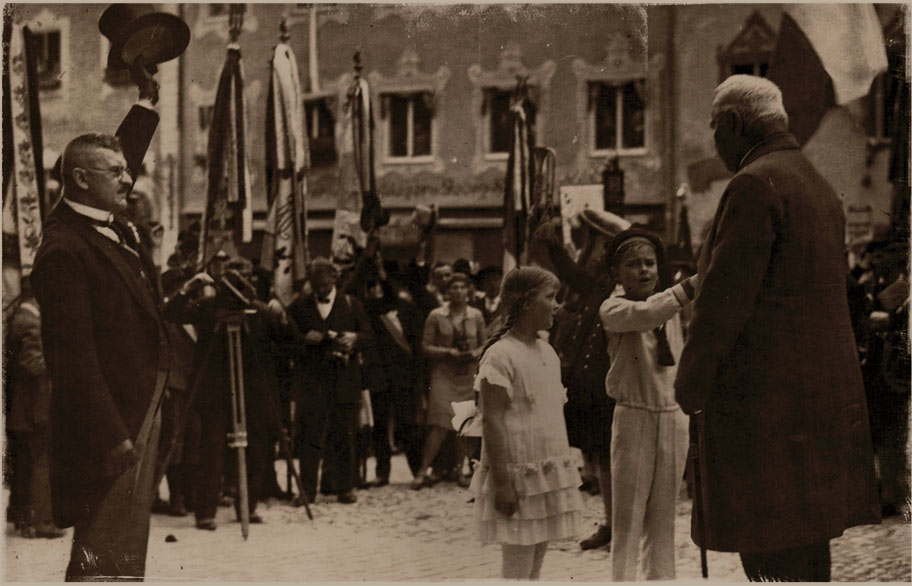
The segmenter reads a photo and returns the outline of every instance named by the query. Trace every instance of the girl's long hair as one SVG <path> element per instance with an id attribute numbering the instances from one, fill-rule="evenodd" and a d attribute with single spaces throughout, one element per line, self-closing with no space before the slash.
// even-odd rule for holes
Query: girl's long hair
<path id="1" fill-rule="evenodd" d="M 488 349 L 513 327 L 526 309 L 528 303 L 535 295 L 540 288 L 548 284 L 560 284 L 559 279 L 551 272 L 536 266 L 522 266 L 510 270 L 503 278 L 501 289 L 501 309 L 506 316 L 503 325 L 487 340 L 479 358 L 479 363 Z"/>

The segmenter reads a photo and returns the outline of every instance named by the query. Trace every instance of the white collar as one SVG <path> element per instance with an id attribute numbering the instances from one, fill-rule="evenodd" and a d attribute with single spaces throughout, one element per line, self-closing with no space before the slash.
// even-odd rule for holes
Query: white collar
<path id="1" fill-rule="evenodd" d="M 111 223 L 113 220 L 113 213 L 108 211 L 98 209 L 63 197 L 63 201 L 70 206 L 73 211 L 79 214 L 100 222 Z"/>
<path id="2" fill-rule="evenodd" d="M 317 305 L 327 305 L 332 306 L 334 302 L 337 292 L 335 285 L 327 296 L 328 300 L 327 302 L 321 302 L 315 291 L 314 295 L 315 299 Z"/>

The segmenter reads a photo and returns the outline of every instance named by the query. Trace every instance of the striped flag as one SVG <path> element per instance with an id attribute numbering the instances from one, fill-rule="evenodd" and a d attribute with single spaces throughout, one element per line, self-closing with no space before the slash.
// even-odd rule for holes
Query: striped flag
<path id="1" fill-rule="evenodd" d="M 505 184 L 504 207 L 504 252 L 503 271 L 507 272 L 523 262 L 527 238 L 527 218 L 532 205 L 534 165 L 532 155 L 535 142 L 534 135 L 534 106 L 528 96 L 528 90 L 525 80 L 519 79 L 511 101 L 511 139 Z"/>
<path id="2" fill-rule="evenodd" d="M 888 67 L 883 32 L 876 12 L 872 4 L 788 4 L 783 13 L 778 41 L 768 75 L 782 90 L 784 103 L 790 119 L 790 129 L 801 144 L 805 144 L 815 132 L 825 114 L 831 107 L 845 104 L 868 94 L 873 80 Z"/>
<path id="3" fill-rule="evenodd" d="M 244 95 L 244 77 L 239 44 L 233 43 L 228 46 L 227 56 L 221 75 L 214 105 L 207 152 L 208 158 L 206 202 L 200 240 L 200 261 L 205 264 L 218 247 L 213 245 L 221 235 L 230 230 L 235 240 L 250 242 L 252 238 L 251 180 L 247 160 L 246 121 L 246 107 Z"/>
<path id="4" fill-rule="evenodd" d="M 295 296 L 294 282 L 305 278 L 309 255 L 307 238 L 306 209 L 307 186 L 306 173 L 310 163 L 307 126 L 296 59 L 292 48 L 283 42 L 275 47 L 271 68 L 271 76 L 266 115 L 266 171 L 267 189 L 270 202 L 261 254 L 261 267 L 273 272 L 273 283 L 276 297 L 287 307 Z"/>
<path id="5" fill-rule="evenodd" d="M 41 119 L 38 98 L 36 65 L 31 32 L 25 27 L 11 22 L 11 15 L 7 12 L 4 16 L 5 37 L 9 33 L 8 50 L 4 51 L 3 78 L 4 97 L 3 102 L 3 234 L 13 235 L 18 245 L 19 269 L 22 277 L 30 274 L 42 234 L 42 216 L 45 195 Z"/>

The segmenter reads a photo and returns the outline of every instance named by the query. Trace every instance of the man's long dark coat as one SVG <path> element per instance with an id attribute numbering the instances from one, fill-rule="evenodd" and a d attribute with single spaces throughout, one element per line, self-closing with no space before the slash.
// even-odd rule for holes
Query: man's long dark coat
<path id="1" fill-rule="evenodd" d="M 69 527 L 89 513 L 109 489 L 115 478 L 104 476 L 101 465 L 103 456 L 127 439 L 136 440 L 140 426 L 150 407 L 158 370 L 166 370 L 171 354 L 161 316 L 160 292 L 153 262 L 143 246 L 137 259 L 128 260 L 120 246 L 96 231 L 90 222 L 61 201 L 48 218 L 31 277 L 42 314 L 42 335 L 46 361 L 53 388 L 51 403 L 52 448 L 51 453 L 51 475 L 54 521 L 59 527 Z M 158 114 L 136 105 L 128 114 L 117 133 L 121 137 L 125 157 L 134 178 L 157 126 Z M 148 278 L 141 278 L 132 262 L 136 262 Z"/>
<path id="2" fill-rule="evenodd" d="M 856 525 L 879 522 L 879 515 L 867 411 L 847 301 L 843 206 L 833 189 L 804 156 L 790 133 L 769 137 L 748 155 L 722 196 L 697 269 L 704 278 L 695 302 L 694 315 L 675 383 L 676 398 L 687 414 L 704 408 L 705 438 L 700 454 L 706 535 L 694 539 L 713 551 L 771 552 L 827 540 Z"/>

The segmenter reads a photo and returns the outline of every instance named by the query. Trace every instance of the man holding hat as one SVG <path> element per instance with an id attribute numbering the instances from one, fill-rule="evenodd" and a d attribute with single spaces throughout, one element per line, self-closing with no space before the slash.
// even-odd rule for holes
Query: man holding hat
<path id="1" fill-rule="evenodd" d="M 170 363 L 170 349 L 161 314 L 161 296 L 155 266 L 136 228 L 121 216 L 159 119 L 152 108 L 157 100 L 158 85 L 152 76 L 157 56 L 140 50 L 130 62 L 131 77 L 140 89 L 140 102 L 132 108 L 114 136 L 94 133 L 79 136 L 67 145 L 62 160 L 63 196 L 48 218 L 31 277 L 35 294 L 42 311 L 42 338 L 53 391 L 51 401 L 51 480 L 53 519 L 59 527 L 74 527 L 73 547 L 66 575 L 68 581 L 134 579 L 144 575 L 160 418 L 159 407 Z M 147 44 L 125 34 L 111 43 L 121 60 L 128 47 Z M 139 24 L 148 23 L 148 17 L 138 16 Z"/>

